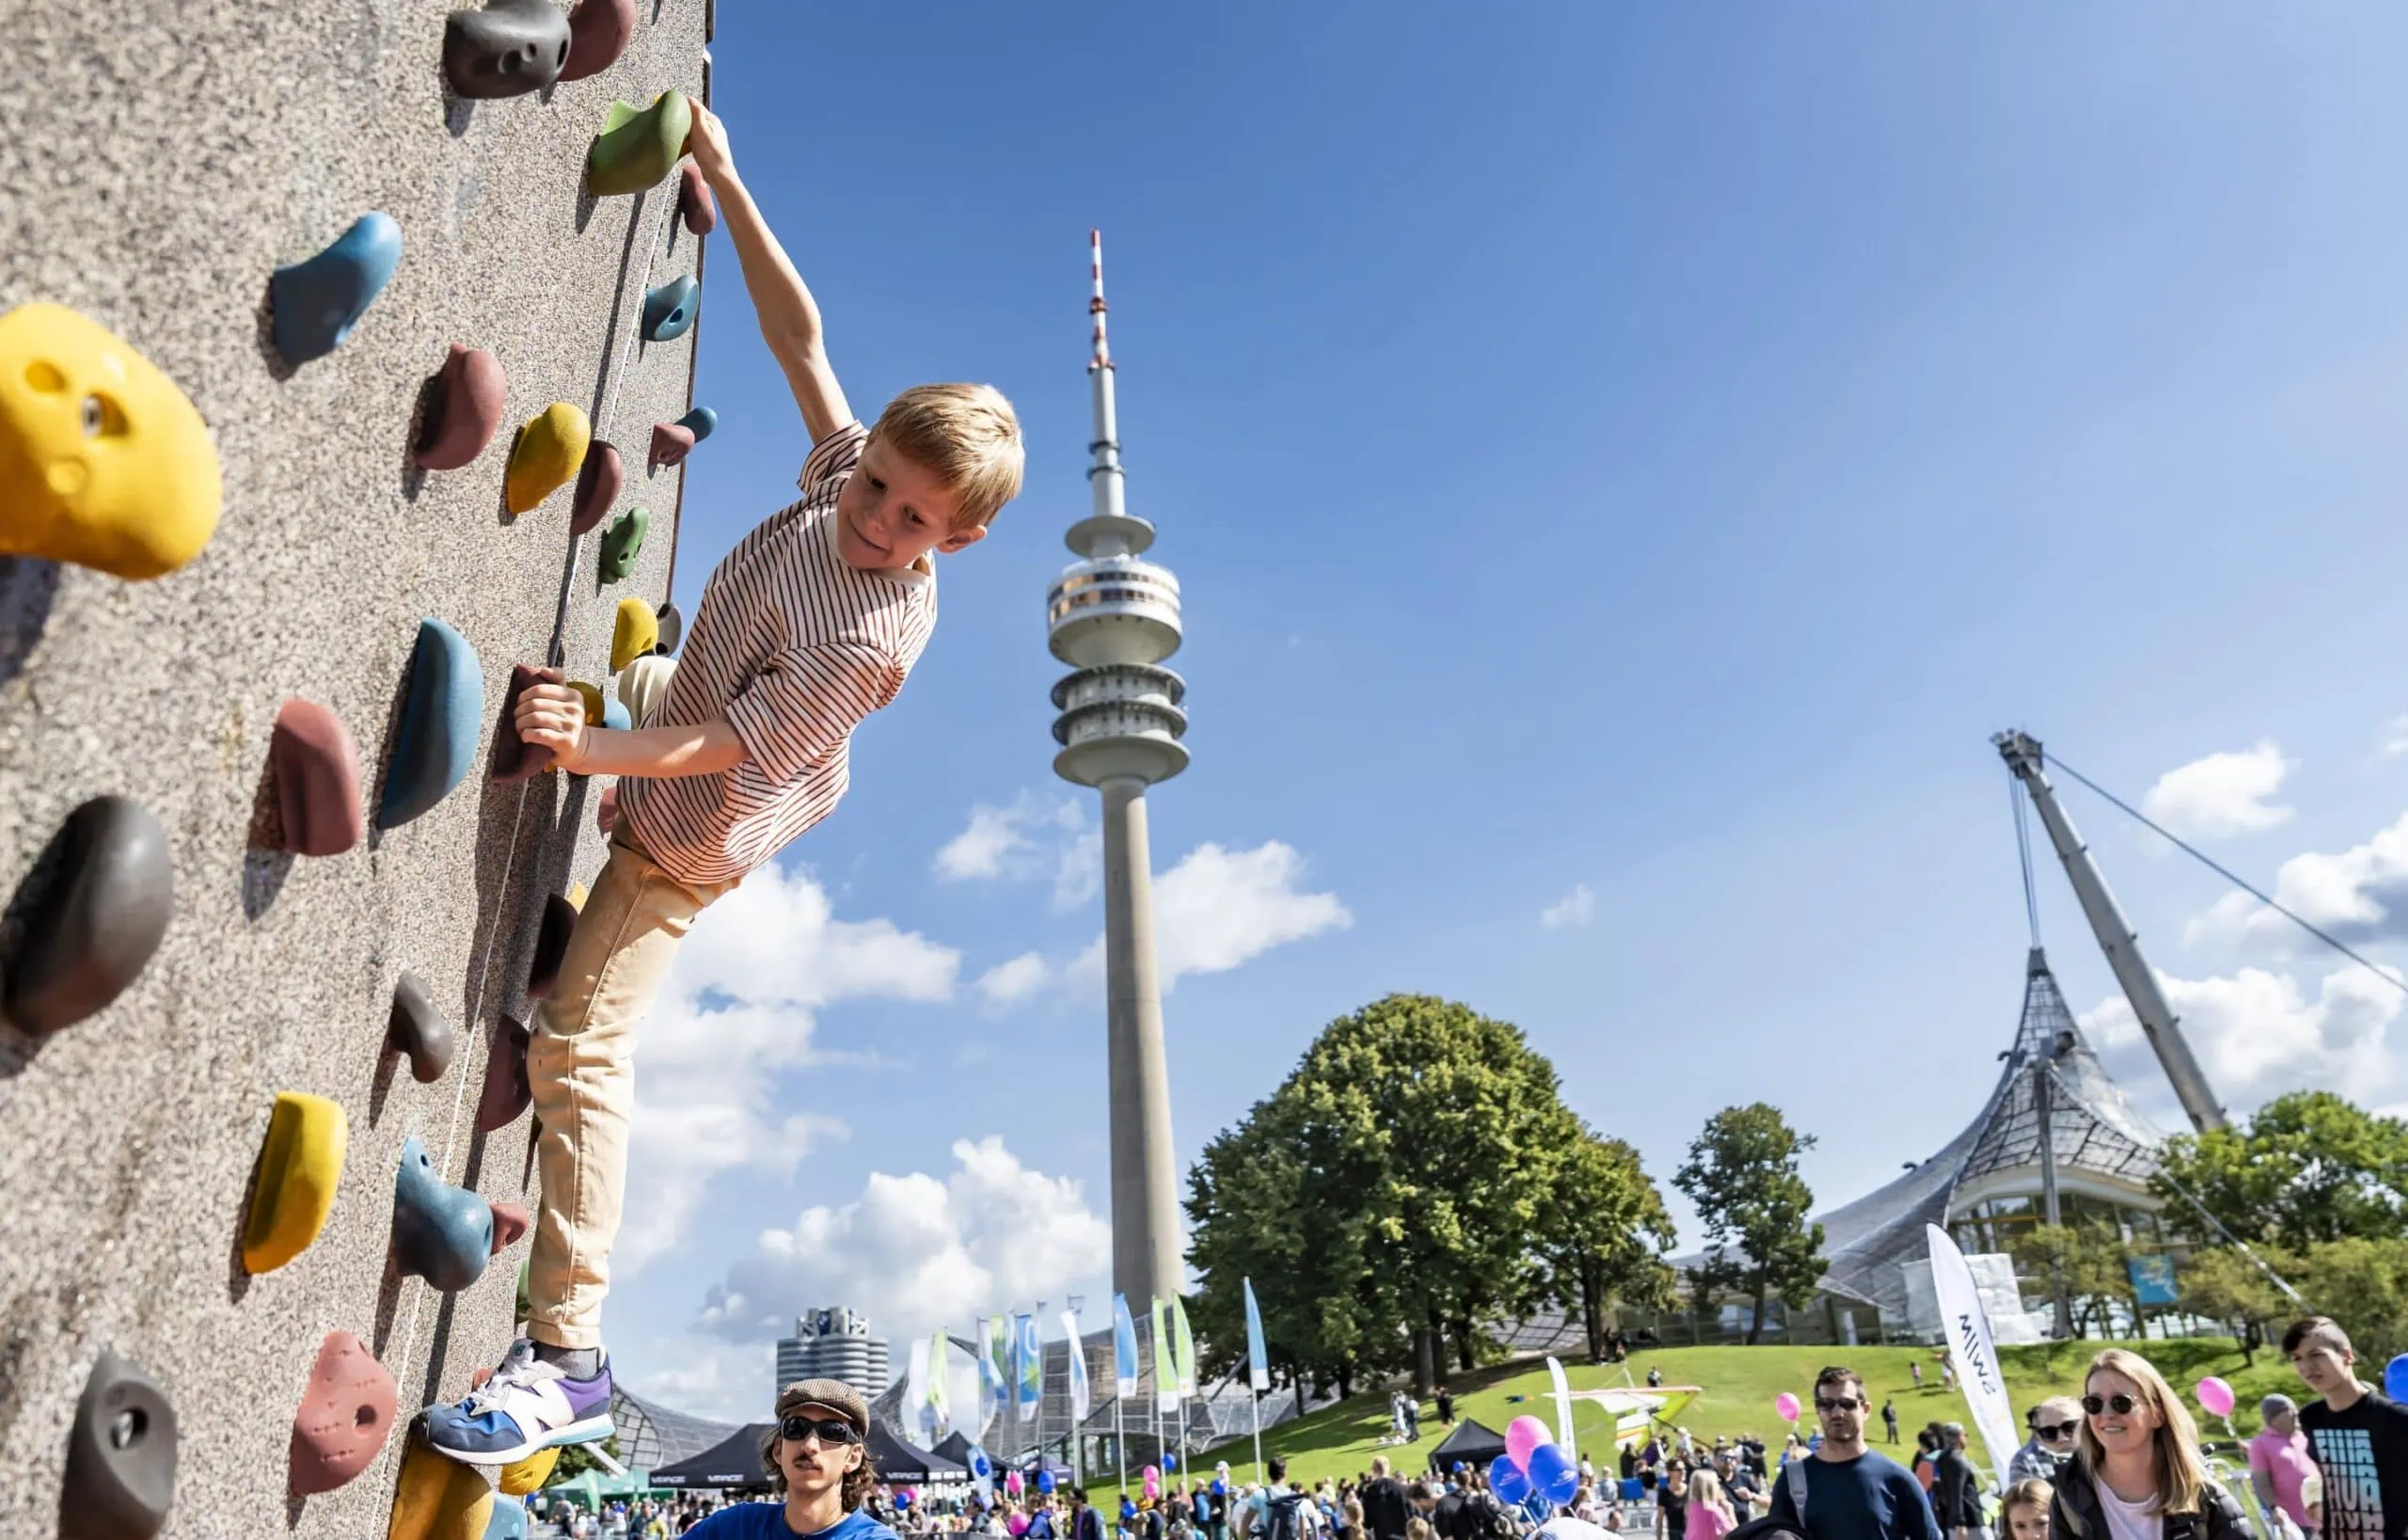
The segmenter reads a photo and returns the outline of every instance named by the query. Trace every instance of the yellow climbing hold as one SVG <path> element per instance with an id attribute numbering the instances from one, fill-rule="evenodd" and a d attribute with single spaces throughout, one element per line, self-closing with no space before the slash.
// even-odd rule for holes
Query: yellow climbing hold
<path id="1" fill-rule="evenodd" d="M 133 580 L 156 578 L 188 563 L 210 539 L 220 515 L 222 489 L 218 458 L 197 407 L 166 375 L 109 330 L 71 309 L 30 303 L 0 316 L 0 556 L 28 556 L 80 564 Z"/>
<path id="2" fill-rule="evenodd" d="M 561 1454 L 561 1450 L 556 1447 L 541 1450 L 521 1460 L 502 1468 L 499 1478 L 499 1490 L 506 1495 L 522 1496 L 540 1489 L 551 1475 Z"/>
<path id="3" fill-rule="evenodd" d="M 582 882 L 573 883 L 566 895 L 567 899 L 571 906 L 580 911 L 588 896 L 588 889 Z"/>
<path id="4" fill-rule="evenodd" d="M 652 652 L 658 643 L 658 618 L 653 608 L 640 598 L 626 597 L 619 601 L 616 611 L 610 663 L 613 673 L 623 671 L 637 659 Z"/>
<path id="5" fill-rule="evenodd" d="M 602 692 L 596 686 L 581 681 L 570 681 L 568 687 L 578 694 L 582 703 L 585 720 L 589 724 L 599 725 L 604 722 L 606 707 Z"/>
<path id="6" fill-rule="evenodd" d="M 570 404 L 555 402 L 523 426 L 514 445 L 505 477 L 505 505 L 513 515 L 531 512 L 553 492 L 576 479 L 592 437 L 587 414 Z"/>
<path id="7" fill-rule="evenodd" d="M 289 1091 L 277 1096 L 255 1179 L 242 1245 L 244 1268 L 254 1275 L 274 1271 L 294 1259 L 316 1240 L 334 1204 L 347 1146 L 347 1119 L 341 1105 L 326 1098 Z"/>
<path id="8" fill-rule="evenodd" d="M 492 1512 L 495 1489 L 477 1467 L 451 1459 L 420 1442 L 412 1441 L 404 1455 L 388 1527 L 388 1540 L 483 1540 Z"/>

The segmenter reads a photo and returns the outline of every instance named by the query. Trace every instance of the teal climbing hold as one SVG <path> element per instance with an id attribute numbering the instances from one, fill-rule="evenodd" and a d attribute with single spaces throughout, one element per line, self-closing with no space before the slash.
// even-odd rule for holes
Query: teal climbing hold
<path id="1" fill-rule="evenodd" d="M 686 428 L 691 433 L 696 443 L 708 438 L 715 430 L 717 422 L 716 412 L 708 406 L 696 405 L 676 421 L 678 425 Z"/>
<path id="2" fill-rule="evenodd" d="M 271 283 L 274 340 L 279 356 L 295 366 L 327 355 L 344 342 L 358 321 L 390 279 L 400 261 L 404 246 L 400 225 L 380 211 L 363 215 L 328 247 L 306 261 L 276 269 Z"/>
<path id="3" fill-rule="evenodd" d="M 608 728 L 620 731 L 631 730 L 633 726 L 631 715 L 627 707 L 614 697 L 605 700 L 603 718 L 603 725 Z"/>
<path id="4" fill-rule="evenodd" d="M 657 342 L 672 341 L 685 334 L 692 326 L 698 309 L 698 285 L 691 276 L 681 275 L 667 283 L 647 291 L 643 306 L 642 322 L 642 335 L 647 341 Z"/>
<path id="5" fill-rule="evenodd" d="M 376 819 L 379 828 L 399 828 L 430 811 L 467 776 L 482 729 L 483 717 L 483 680 L 476 653 L 455 629 L 437 618 L 422 619 L 412 659 L 410 680 Z"/>
<path id="6" fill-rule="evenodd" d="M 625 580 L 642 551 L 648 526 L 648 511 L 640 507 L 631 510 L 610 526 L 600 543 L 599 574 L 602 582 L 608 584 Z"/>
<path id="7" fill-rule="evenodd" d="M 479 1194 L 443 1183 L 422 1141 L 414 1135 L 404 1140 L 396 1183 L 392 1225 L 392 1251 L 400 1273 L 422 1278 L 439 1291 L 452 1294 L 475 1282 L 492 1253 L 493 1218 L 489 1204 Z"/>

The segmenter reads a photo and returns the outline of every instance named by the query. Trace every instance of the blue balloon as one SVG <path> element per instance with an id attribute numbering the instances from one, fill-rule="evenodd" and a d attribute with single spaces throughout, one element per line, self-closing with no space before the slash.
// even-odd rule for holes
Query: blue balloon
<path id="1" fill-rule="evenodd" d="M 1490 1487 L 1499 1500 L 1509 1505 L 1518 1505 L 1528 1500 L 1532 1490 L 1530 1479 L 1505 1455 L 1499 1455 L 1489 1468 Z"/>
<path id="2" fill-rule="evenodd" d="M 1123 1519 L 1127 1520 L 1134 1517 L 1138 1511 L 1133 1500 L 1124 1495 L 1120 1506 L 1120 1515 Z"/>
<path id="3" fill-rule="evenodd" d="M 1579 1473 L 1576 1466 L 1560 1445 L 1550 1442 L 1531 1450 L 1526 1472 L 1530 1488 L 1548 1503 L 1558 1505 L 1568 1503 L 1576 1493 L 1579 1483 Z"/>
<path id="4" fill-rule="evenodd" d="M 900 1510 L 907 1510 L 911 1507 L 912 1499 L 910 1489 L 905 1489 L 894 1493 L 895 1505 Z"/>
<path id="5" fill-rule="evenodd" d="M 1176 1470 L 1179 1467 L 1179 1459 L 1176 1453 L 1165 1453 L 1163 1457 L 1163 1464 L 1165 1469 Z"/>
<path id="6" fill-rule="evenodd" d="M 1211 1491 L 1216 1496 L 1226 1496 L 1228 1491 L 1227 1482 L 1217 1477 L 1212 1484 Z"/>
<path id="7" fill-rule="evenodd" d="M 2390 1360 L 2385 1371 L 2386 1394 L 2395 1401 L 2408 1400 L 2408 1354 L 2403 1354 Z"/>
<path id="8" fill-rule="evenodd" d="M 1037 1484 L 1039 1492 L 1051 1494 L 1054 1489 L 1056 1480 L 1050 1469 L 1040 1469 L 1037 1479 Z"/>

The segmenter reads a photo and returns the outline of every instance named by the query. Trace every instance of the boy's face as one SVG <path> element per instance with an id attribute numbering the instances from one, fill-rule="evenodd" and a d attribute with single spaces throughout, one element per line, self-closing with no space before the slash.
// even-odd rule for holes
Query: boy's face
<path id="1" fill-rule="evenodd" d="M 959 507 L 957 494 L 931 470 L 895 452 L 874 437 L 865 448 L 857 468 L 841 491 L 836 512 L 838 554 L 848 565 L 866 570 L 909 568 L 928 551 L 957 552 L 985 537 L 985 526 L 958 531 L 952 528 Z"/>
<path id="2" fill-rule="evenodd" d="M 2314 1337 L 2308 1337 L 2290 1357 L 2291 1364 L 2307 1388 L 2320 1395 L 2346 1387 L 2353 1382 L 2354 1353 L 2341 1351 Z"/>

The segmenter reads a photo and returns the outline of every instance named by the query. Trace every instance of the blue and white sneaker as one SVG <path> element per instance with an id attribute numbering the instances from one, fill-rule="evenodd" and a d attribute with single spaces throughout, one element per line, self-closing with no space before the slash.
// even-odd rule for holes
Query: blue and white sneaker
<path id="1" fill-rule="evenodd" d="M 456 1405 L 435 1405 L 426 1410 L 426 1440 L 436 1451 L 465 1463 L 486 1465 L 516 1463 L 545 1449 L 607 1439 L 615 1430 L 610 1411 L 612 1383 L 607 1358 L 592 1379 L 572 1379 L 559 1366 L 537 1357 L 532 1341 L 516 1340 L 491 1378 Z"/>

